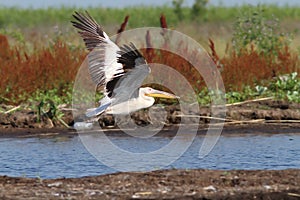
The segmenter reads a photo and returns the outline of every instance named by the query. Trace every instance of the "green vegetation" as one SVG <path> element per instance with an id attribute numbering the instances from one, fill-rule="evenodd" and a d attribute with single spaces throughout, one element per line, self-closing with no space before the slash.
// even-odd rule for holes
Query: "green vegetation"
<path id="1" fill-rule="evenodd" d="M 299 71 L 298 52 L 293 51 L 289 45 L 292 39 L 288 33 L 280 33 L 278 19 L 274 18 L 268 18 L 265 14 L 267 7 L 258 5 L 260 6 L 250 7 L 239 14 L 233 28 L 234 29 L 232 41 L 232 47 L 229 51 L 229 56 L 220 59 L 215 50 L 213 41 L 210 39 L 210 46 L 212 53 L 212 57 L 223 71 L 222 73 L 227 91 L 226 96 L 227 101 L 231 103 L 259 97 L 271 96 L 280 99 L 285 99 L 290 101 L 299 102 L 299 85 L 300 80 L 297 76 Z"/>
<path id="2" fill-rule="evenodd" d="M 275 80 L 270 82 L 268 88 L 267 86 L 267 90 L 276 97 L 280 99 L 286 99 L 293 102 L 297 102 L 300 103 L 300 79 L 298 76 L 297 72 L 293 72 L 293 73 L 277 77 Z"/>
<path id="3" fill-rule="evenodd" d="M 166 17 L 170 26 L 176 26 L 182 19 L 188 23 L 193 22 L 198 16 L 208 22 L 219 22 L 232 21 L 236 19 L 238 13 L 243 13 L 248 12 L 249 7 L 246 5 L 239 7 L 207 6 L 206 0 L 197 0 L 192 7 L 183 7 L 180 0 L 174 0 L 173 3 L 174 7 L 165 6 L 157 7 L 131 7 L 119 9 L 117 8 L 108 8 L 94 7 L 85 9 L 98 21 L 105 26 L 112 24 L 119 25 L 126 15 L 130 15 L 131 18 L 129 28 L 145 26 L 159 26 L 158 17 L 163 13 Z M 25 9 L 0 7 L 0 28 L 33 28 L 53 26 L 59 24 L 70 25 L 69 21 L 73 19 L 71 16 L 75 10 L 83 11 L 83 9 L 72 7 L 53 8 L 43 9 Z M 279 19 L 300 20 L 300 8 L 296 7 L 279 7 L 275 5 L 263 6 L 266 8 L 264 14 L 266 18 L 273 18 L 274 15 Z M 204 11 L 205 17 L 202 16 Z"/>
<path id="4" fill-rule="evenodd" d="M 264 13 L 267 8 L 262 6 L 252 7 L 250 6 L 248 9 L 241 13 L 239 15 L 234 25 L 233 42 L 233 46 L 237 52 L 241 51 L 248 48 L 256 48 L 257 53 L 261 53 L 266 56 L 271 53 L 278 57 L 278 50 L 283 48 L 289 44 L 291 40 L 289 34 L 279 33 L 279 26 L 278 19 L 274 17 L 272 18 L 266 18 Z"/>
<path id="5" fill-rule="evenodd" d="M 25 106 L 23 107 L 29 108 L 37 113 L 37 121 L 40 122 L 46 120 L 53 124 L 54 123 L 58 122 L 66 127 L 70 127 L 62 120 L 64 114 L 60 108 L 61 108 L 67 105 L 71 105 L 72 95 L 71 90 L 67 92 L 67 93 L 63 95 L 59 95 L 58 91 L 55 89 L 51 89 L 53 90 L 41 91 L 36 91 L 34 95 L 29 98 L 28 99 Z"/>
<path id="6" fill-rule="evenodd" d="M 239 91 L 235 91 L 227 92 L 226 95 L 227 103 L 232 103 L 244 101 L 250 99 L 265 97 L 273 97 L 279 99 L 288 100 L 288 101 L 300 103 L 300 93 L 299 95 L 300 87 L 300 78 L 296 76 L 298 75 L 296 71 L 294 73 L 283 75 L 276 78 L 267 83 L 267 86 L 263 86 L 259 85 L 255 86 L 254 88 L 247 86 L 243 88 L 243 91 L 237 92 Z"/>
<path id="7" fill-rule="evenodd" d="M 294 7 L 261 6 L 255 7 L 244 6 L 240 7 L 209 7 L 206 0 L 196 0 L 192 7 L 183 7 L 183 0 L 173 0 L 172 7 L 165 6 L 161 7 L 133 7 L 121 9 L 93 8 L 86 9 L 99 22 L 104 26 L 111 27 L 116 31 L 126 15 L 130 16 L 127 29 L 148 26 L 159 26 L 159 18 L 163 13 L 166 18 L 169 27 L 173 28 L 180 27 L 179 32 L 182 28 L 189 36 L 189 31 L 196 35 L 200 27 L 213 27 L 212 31 L 207 33 L 204 39 L 206 43 L 210 36 L 216 37 L 210 43 L 209 51 L 213 59 L 220 69 L 226 89 L 226 98 L 228 103 L 232 103 L 260 97 L 273 97 L 296 102 L 300 102 L 300 87 L 298 55 L 297 49 L 290 46 L 292 39 L 289 33 L 282 33 L 281 22 L 286 20 L 300 20 L 300 8 Z M 0 70 L 0 103 L 11 104 L 29 103 L 42 115 L 48 114 L 60 118 L 61 114 L 57 108 L 62 104 L 71 104 L 72 86 L 78 68 L 86 55 L 80 38 L 71 26 L 72 15 L 75 10 L 83 11 L 81 9 L 73 8 L 25 9 L 1 7 L 0 12 Z M 210 100 L 209 93 L 200 77 L 196 75 L 189 63 L 166 52 L 144 52 L 147 59 L 152 61 L 169 65 L 180 71 L 189 79 L 199 95 L 198 100 L 200 104 L 208 104 Z M 224 34 L 229 36 L 225 50 L 219 47 L 218 38 L 223 39 L 223 32 L 218 29 L 218 25 L 224 23 L 231 27 L 226 29 Z M 51 34 L 48 29 L 58 24 L 58 29 Z M 300 38 L 295 30 L 294 36 Z M 214 35 L 210 32 L 221 32 Z M 294 31 L 294 27 L 287 28 Z"/>

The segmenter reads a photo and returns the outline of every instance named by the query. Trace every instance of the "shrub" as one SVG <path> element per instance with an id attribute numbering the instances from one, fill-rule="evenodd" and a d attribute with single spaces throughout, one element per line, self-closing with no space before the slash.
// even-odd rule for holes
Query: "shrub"
<path id="1" fill-rule="evenodd" d="M 300 71 L 297 53 L 292 51 L 288 45 L 290 41 L 288 34 L 281 34 L 277 33 L 279 28 L 277 19 L 271 20 L 266 19 L 264 15 L 264 6 L 258 6 L 256 7 L 245 7 L 241 12 L 234 26 L 233 40 L 232 38 L 233 45 L 228 52 L 223 58 L 219 58 L 215 50 L 214 42 L 210 40 L 211 57 L 221 70 L 224 83 L 227 91 L 242 91 L 248 86 L 253 87 L 259 84 L 264 85 L 264 82 L 271 80 L 279 75 Z"/>
<path id="2" fill-rule="evenodd" d="M 276 95 L 276 97 L 283 99 L 286 99 L 290 101 L 299 102 L 300 104 L 300 78 L 297 77 L 298 73 L 297 72 L 293 72 L 293 73 L 282 75 L 278 77 L 276 77 L 273 81 L 272 80 L 268 86 L 268 90 L 272 92 Z"/>
<path id="3" fill-rule="evenodd" d="M 240 52 L 254 47 L 256 52 L 263 55 L 267 56 L 270 54 L 277 56 L 281 49 L 288 45 L 290 42 L 290 36 L 287 34 L 279 33 L 279 26 L 278 19 L 274 17 L 271 19 L 266 18 L 264 14 L 265 10 L 263 6 L 259 5 L 255 7 L 250 6 L 245 8 L 241 10 L 234 25 L 234 32 L 232 41 L 235 51 L 239 53 Z"/>
<path id="4" fill-rule="evenodd" d="M 242 51 L 238 54 L 234 52 L 228 56 L 221 59 L 220 62 L 223 66 L 222 75 L 224 83 L 226 90 L 235 90 L 240 91 L 246 86 L 254 86 L 260 84 L 264 81 L 269 80 L 282 74 L 291 73 L 297 71 L 299 72 L 300 70 L 297 66 L 298 66 L 298 58 L 297 54 L 293 52 L 287 47 L 282 50 L 277 52 L 278 54 L 277 62 L 271 62 L 275 55 L 271 55 L 268 57 L 261 56 L 254 48 L 250 49 L 250 51 Z"/>
<path id="5" fill-rule="evenodd" d="M 0 95 L 1 93 L 0 103 L 12 103 L 16 104 L 26 100 L 38 90 L 43 91 L 51 90 L 55 88 L 59 94 L 63 95 L 64 89 L 74 81 L 78 69 L 86 54 L 83 50 L 69 48 L 67 44 L 60 40 L 56 40 L 52 46 L 39 48 L 35 46 L 33 54 L 27 54 L 24 49 L 24 46 L 10 46 L 5 35 L 0 35 Z"/>
<path id="6" fill-rule="evenodd" d="M 196 19 L 200 17 L 204 17 L 207 11 L 206 6 L 208 2 L 208 0 L 195 0 L 195 1 L 191 9 L 191 15 L 192 19 Z M 206 20 L 206 18 L 202 19 L 205 20 Z"/>
<path id="7" fill-rule="evenodd" d="M 172 4 L 173 6 L 174 12 L 177 16 L 178 20 L 183 20 L 184 18 L 183 12 L 182 5 L 184 1 L 185 0 L 172 0 Z"/>

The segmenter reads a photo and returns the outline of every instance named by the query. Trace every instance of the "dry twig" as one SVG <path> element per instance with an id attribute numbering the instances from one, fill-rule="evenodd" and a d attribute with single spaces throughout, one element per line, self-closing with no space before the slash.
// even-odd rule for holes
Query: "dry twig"
<path id="1" fill-rule="evenodd" d="M 21 107 L 20 105 L 18 106 L 17 106 L 3 113 L 6 114 L 10 113 L 14 111 L 15 111 Z"/>
<path id="2" fill-rule="evenodd" d="M 239 105 L 247 103 L 257 102 L 262 101 L 273 99 L 275 97 L 267 97 L 263 98 L 255 99 L 251 100 L 247 100 L 242 102 L 238 102 L 230 104 L 226 104 L 226 107 L 232 106 Z"/>

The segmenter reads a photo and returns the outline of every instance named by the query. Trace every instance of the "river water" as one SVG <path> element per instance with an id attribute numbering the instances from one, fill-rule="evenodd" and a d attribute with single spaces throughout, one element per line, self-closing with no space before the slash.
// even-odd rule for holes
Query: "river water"
<path id="1" fill-rule="evenodd" d="M 117 171 L 106 166 L 93 157 L 84 146 L 78 136 L 61 137 L 56 137 L 40 138 L 36 137 L 30 138 L 0 138 L 0 175 L 48 178 L 71 177 L 79 177 L 104 174 L 116 172 Z M 203 140 L 204 136 L 197 136 L 192 144 L 184 154 L 177 160 L 165 168 L 172 168 L 191 169 L 195 168 L 216 169 L 223 169 L 227 170 L 234 169 L 279 169 L 300 168 L 300 134 L 292 134 L 262 134 L 258 135 L 250 134 L 246 134 L 222 135 L 213 150 L 205 157 L 201 159 L 198 157 L 199 149 Z M 114 143 L 127 150 L 134 152 L 139 152 L 152 151 L 168 143 L 173 138 L 169 137 L 157 136 L 145 141 L 133 137 L 115 136 L 109 137 Z"/>

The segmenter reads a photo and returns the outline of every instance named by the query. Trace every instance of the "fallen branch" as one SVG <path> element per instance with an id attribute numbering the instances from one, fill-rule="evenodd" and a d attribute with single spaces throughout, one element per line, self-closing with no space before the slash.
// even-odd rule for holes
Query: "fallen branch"
<path id="1" fill-rule="evenodd" d="M 242 102 L 238 102 L 230 104 L 226 104 L 226 107 L 232 106 L 239 105 L 247 103 L 257 102 L 261 101 L 270 100 L 274 98 L 275 97 L 266 97 L 264 98 L 255 99 L 251 100 L 247 100 Z"/>
<path id="2" fill-rule="evenodd" d="M 67 128 L 71 128 L 70 127 L 65 121 L 60 118 L 56 118 Z"/>
<path id="3" fill-rule="evenodd" d="M 300 120 L 266 120 L 266 123 L 300 123 Z"/>
<path id="4" fill-rule="evenodd" d="M 47 120 L 50 124 L 50 128 L 53 128 L 54 126 L 54 124 L 52 120 L 48 117 L 47 116 Z"/>
<path id="5" fill-rule="evenodd" d="M 262 123 L 266 120 L 264 119 L 256 119 L 254 120 L 237 121 L 233 121 L 221 123 L 215 123 L 211 125 L 218 126 L 223 124 L 224 125 L 230 125 L 239 124 L 243 124 L 258 123 Z"/>
<path id="6" fill-rule="evenodd" d="M 193 115 L 176 115 L 176 117 L 183 117 L 196 118 L 211 119 L 219 120 L 224 121 L 228 121 L 233 122 L 237 120 L 233 120 L 224 118 L 213 117 L 207 116 Z"/>
<path id="7" fill-rule="evenodd" d="M 77 109 L 73 108 L 58 108 L 59 110 L 64 111 L 77 111 Z"/>
<path id="8" fill-rule="evenodd" d="M 20 105 L 18 106 L 17 106 L 3 113 L 6 114 L 10 113 L 14 111 L 15 111 L 21 107 Z"/>
<path id="9" fill-rule="evenodd" d="M 296 197 L 300 197 L 300 194 L 294 193 L 288 193 L 288 196 Z"/>
<path id="10" fill-rule="evenodd" d="M 226 125 L 238 124 L 242 124 L 259 123 L 300 123 L 300 120 L 274 120 L 258 119 L 254 119 L 256 120 L 251 120 L 239 121 L 235 120 L 235 121 L 226 122 L 222 123 L 216 123 L 211 125 L 223 125 L 221 124 Z"/>

